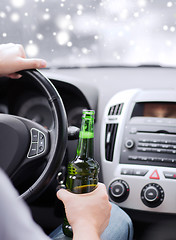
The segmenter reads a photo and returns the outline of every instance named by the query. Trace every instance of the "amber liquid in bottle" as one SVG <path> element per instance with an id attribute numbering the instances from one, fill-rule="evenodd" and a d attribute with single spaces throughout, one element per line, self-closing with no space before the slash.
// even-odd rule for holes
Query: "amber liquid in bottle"
<path id="1" fill-rule="evenodd" d="M 94 113 L 96 113 L 92 110 L 83 110 L 81 129 L 79 134 L 79 138 L 76 157 L 68 164 L 68 171 L 66 183 L 66 188 L 70 191 L 74 193 L 79 194 L 87 193 L 93 191 L 96 187 L 98 183 L 98 180 L 99 166 L 98 162 L 94 160 Z M 69 237 L 73 237 L 73 234 L 72 229 L 68 222 L 67 218 L 65 216 L 63 226 L 63 231 L 65 235 Z"/>

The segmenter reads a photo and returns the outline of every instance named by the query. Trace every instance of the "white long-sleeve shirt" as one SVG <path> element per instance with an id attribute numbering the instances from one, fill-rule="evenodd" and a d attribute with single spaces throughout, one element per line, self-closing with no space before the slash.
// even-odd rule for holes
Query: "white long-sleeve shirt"
<path id="1" fill-rule="evenodd" d="M 3 171 L 0 168 L 0 240 L 47 240 L 51 239 L 47 236 L 46 236 L 42 229 L 33 221 L 31 214 L 27 206 L 24 201 L 18 198 L 18 194 L 16 190 L 14 188 L 10 181 Z"/>

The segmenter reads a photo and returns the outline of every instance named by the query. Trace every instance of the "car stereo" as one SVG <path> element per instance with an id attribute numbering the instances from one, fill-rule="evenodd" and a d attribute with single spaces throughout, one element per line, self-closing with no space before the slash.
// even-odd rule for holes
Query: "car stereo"
<path id="1" fill-rule="evenodd" d="M 146 211 L 169 213 L 176 213 L 176 205 L 174 201 L 176 198 L 176 90 L 152 90 L 132 89 L 118 93 L 110 99 L 106 106 L 102 122 L 101 137 L 101 153 L 103 177 L 109 193 L 110 199 L 121 206 L 127 208 Z"/>

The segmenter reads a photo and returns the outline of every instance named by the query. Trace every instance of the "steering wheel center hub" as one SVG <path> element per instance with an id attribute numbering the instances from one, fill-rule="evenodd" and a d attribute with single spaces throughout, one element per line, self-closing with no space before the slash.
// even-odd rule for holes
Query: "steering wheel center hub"
<path id="1" fill-rule="evenodd" d="M 0 150 L 0 154 L 1 158 L 0 165 L 7 173 L 10 176 L 16 168 L 20 163 L 24 156 L 28 148 L 29 142 L 29 135 L 26 127 L 24 123 L 18 119 L 13 116 L 5 114 L 0 114 L 0 141 L 1 145 Z"/>

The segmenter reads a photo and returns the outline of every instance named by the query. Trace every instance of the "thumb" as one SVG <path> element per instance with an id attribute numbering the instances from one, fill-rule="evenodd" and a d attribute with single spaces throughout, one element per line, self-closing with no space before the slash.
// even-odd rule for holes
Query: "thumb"
<path id="1" fill-rule="evenodd" d="M 74 193 L 70 193 L 68 190 L 64 189 L 59 189 L 61 190 L 57 191 L 57 195 L 56 193 L 58 199 L 65 203 L 67 201 L 69 201 L 70 196 Z"/>

